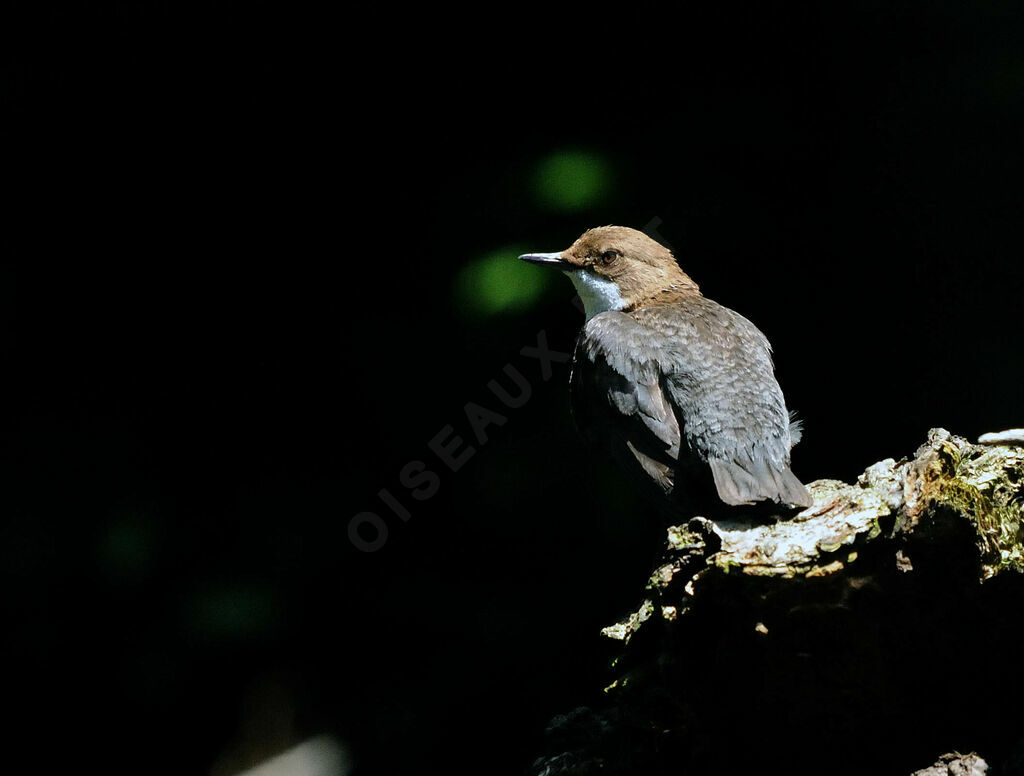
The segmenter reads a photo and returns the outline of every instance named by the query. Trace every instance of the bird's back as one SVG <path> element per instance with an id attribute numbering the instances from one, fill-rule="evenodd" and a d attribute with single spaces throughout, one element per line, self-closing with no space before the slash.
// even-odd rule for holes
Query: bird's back
<path id="1" fill-rule="evenodd" d="M 733 505 L 768 500 L 809 506 L 810 495 L 789 469 L 790 422 L 780 387 L 775 378 L 768 340 L 748 319 L 702 296 L 694 295 L 683 300 L 648 305 L 631 312 L 609 311 L 589 319 L 577 344 L 571 382 L 573 413 L 584 436 L 601 446 L 648 488 L 652 487 L 675 503 L 689 502 L 712 481 L 719 502 Z"/>

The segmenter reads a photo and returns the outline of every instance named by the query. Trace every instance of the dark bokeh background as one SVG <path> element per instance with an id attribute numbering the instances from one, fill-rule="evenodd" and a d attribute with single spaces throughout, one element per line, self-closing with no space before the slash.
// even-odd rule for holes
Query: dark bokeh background
<path id="1" fill-rule="evenodd" d="M 793 465 L 802 478 L 852 478 L 874 460 L 911 453 L 935 424 L 967 436 L 1024 424 L 1024 361 L 1021 357 L 1024 77 L 1020 4 L 857 4 L 850 8 L 643 12 L 560 29 L 545 15 L 473 20 L 395 11 L 395 18 L 320 18 L 268 4 L 212 3 L 193 13 L 165 3 L 119 4 L 83 12 L 21 5 L 3 31 L 6 155 L 0 338 L 7 396 L 0 419 L 0 568 L 4 576 L 4 689 L 11 751 L 147 773 L 229 773 L 322 732 L 344 745 L 360 773 L 520 773 L 538 751 L 548 718 L 600 695 L 610 652 L 597 633 L 636 603 L 659 536 L 611 469 L 578 442 L 568 414 L 565 364 L 547 381 L 521 351 L 543 327 L 552 348 L 569 350 L 580 321 L 567 282 L 511 260 L 518 251 L 562 249 L 589 225 L 656 226 L 706 294 L 744 313 L 770 336 L 788 402 L 807 422 Z M 487 386 L 510 362 L 531 380 L 532 397 L 479 445 L 464 413 L 467 401 L 501 410 Z M 457 474 L 447 470 L 427 444 L 447 424 L 477 452 Z M 349 521 L 363 510 L 378 514 L 390 528 L 382 548 L 366 554 L 349 542 Z M 403 466 L 418 459 L 440 478 L 436 495 L 417 501 L 399 479 Z M 401 521 L 377 496 L 386 487 L 412 515 Z"/>

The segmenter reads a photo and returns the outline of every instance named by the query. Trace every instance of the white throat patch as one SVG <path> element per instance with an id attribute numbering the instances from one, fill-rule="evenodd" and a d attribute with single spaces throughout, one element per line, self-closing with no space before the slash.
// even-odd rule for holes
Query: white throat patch
<path id="1" fill-rule="evenodd" d="M 584 305 L 586 319 L 590 320 L 595 315 L 610 310 L 622 310 L 628 305 L 622 297 L 617 284 L 609 280 L 599 277 L 585 269 L 566 271 L 573 283 Z"/>

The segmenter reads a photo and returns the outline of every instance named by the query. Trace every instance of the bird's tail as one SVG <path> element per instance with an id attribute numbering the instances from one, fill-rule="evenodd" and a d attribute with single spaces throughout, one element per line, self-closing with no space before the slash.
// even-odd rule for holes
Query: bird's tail
<path id="1" fill-rule="evenodd" d="M 766 500 L 806 507 L 812 506 L 813 501 L 809 492 L 786 464 L 777 467 L 764 460 L 747 459 L 741 463 L 723 459 L 711 459 L 709 462 L 719 496 L 727 505 L 747 505 Z"/>

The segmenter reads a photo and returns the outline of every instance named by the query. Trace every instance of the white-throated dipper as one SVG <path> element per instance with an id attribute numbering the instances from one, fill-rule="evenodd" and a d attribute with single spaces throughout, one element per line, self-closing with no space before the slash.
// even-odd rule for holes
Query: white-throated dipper
<path id="1" fill-rule="evenodd" d="M 769 340 L 745 317 L 703 296 L 695 282 L 682 271 L 669 250 L 640 231 L 618 225 L 589 229 L 564 252 L 521 255 L 523 261 L 560 269 L 572 280 L 584 305 L 586 321 L 575 348 L 570 385 L 573 416 L 584 437 L 603 448 L 638 480 L 675 508 L 705 509 L 710 501 L 735 506 L 767 501 L 803 507 L 812 505 L 810 493 L 790 469 L 790 449 L 799 438 L 799 427 L 792 423 L 774 372 Z"/>

